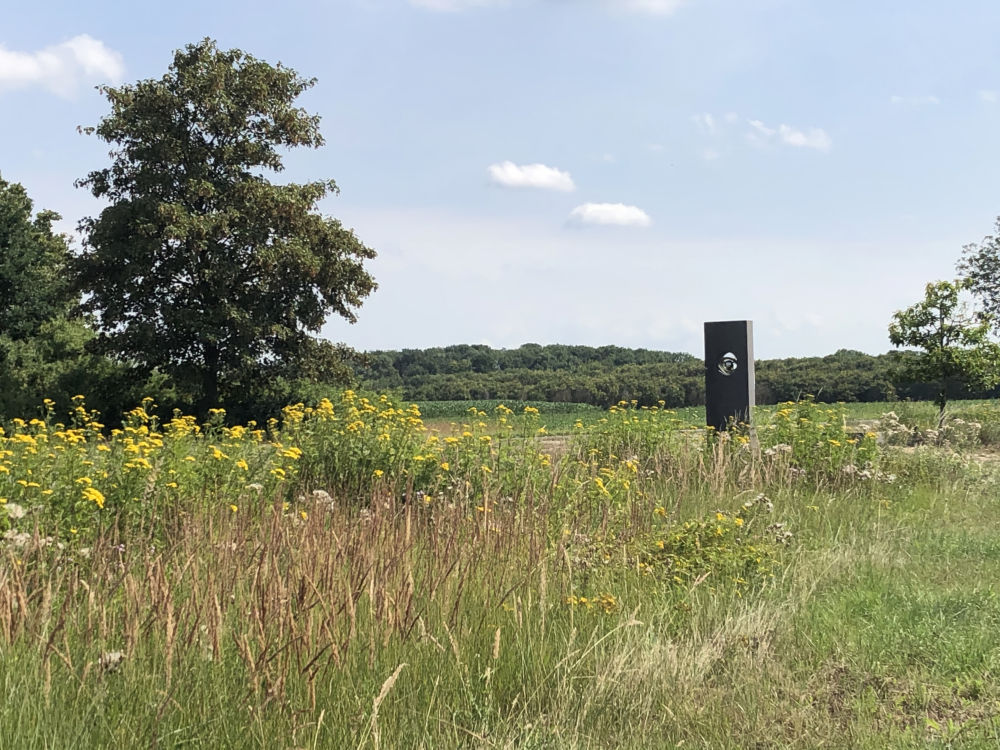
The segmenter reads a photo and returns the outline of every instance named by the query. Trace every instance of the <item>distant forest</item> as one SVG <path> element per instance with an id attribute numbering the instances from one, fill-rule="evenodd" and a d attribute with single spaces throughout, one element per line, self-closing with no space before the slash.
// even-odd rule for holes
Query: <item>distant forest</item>
<path id="1" fill-rule="evenodd" d="M 583 403 L 606 407 L 623 400 L 651 406 L 662 400 L 669 408 L 704 404 L 704 367 L 701 359 L 690 354 L 607 346 L 600 347 L 526 344 L 515 349 L 496 349 L 483 345 L 459 345 L 421 350 L 375 351 L 365 354 L 355 371 L 364 387 L 399 392 L 405 399 L 415 401 L 487 399 L 533 400 Z M 756 395 L 758 404 L 778 403 L 810 394 L 825 402 L 916 400 L 934 399 L 936 384 L 908 381 L 900 375 L 912 352 L 893 352 L 875 356 L 852 350 L 840 350 L 829 356 L 764 360 L 756 361 Z M 987 398 L 1000 396 L 1000 388 L 989 391 L 975 390 L 955 381 L 955 398 Z"/>

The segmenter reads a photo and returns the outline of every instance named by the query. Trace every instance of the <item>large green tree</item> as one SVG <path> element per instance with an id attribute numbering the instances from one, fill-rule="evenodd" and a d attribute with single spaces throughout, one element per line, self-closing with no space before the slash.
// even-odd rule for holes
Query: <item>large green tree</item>
<path id="1" fill-rule="evenodd" d="M 973 285 L 967 278 L 953 282 L 941 281 L 926 284 L 924 300 L 904 310 L 896 312 L 889 327 L 889 338 L 893 345 L 921 350 L 919 356 L 912 360 L 907 374 L 917 380 L 938 382 L 938 389 L 935 404 L 939 407 L 938 424 L 943 424 L 945 409 L 949 396 L 949 381 L 958 380 L 988 388 L 1000 383 L 1000 346 L 989 338 L 992 320 L 989 314 L 973 311 L 961 298 L 961 294 Z"/>
<path id="2" fill-rule="evenodd" d="M 53 211 L 43 211 L 33 214 L 33 203 L 23 186 L 0 179 L 0 417 L 25 416 L 38 408 L 46 397 L 68 405 L 71 389 L 81 388 L 86 379 L 79 376 L 101 370 L 84 352 L 83 345 L 90 334 L 81 320 L 73 317 L 72 309 L 76 301 L 68 270 L 70 251 L 66 238 L 53 230 L 53 223 L 61 217 Z"/>
<path id="3" fill-rule="evenodd" d="M 82 290 L 88 295 L 84 307 L 95 315 L 102 350 L 144 368 L 163 370 L 197 395 L 201 411 L 218 403 L 221 389 L 245 388 L 317 351 L 313 337 L 331 312 L 354 322 L 356 309 L 376 285 L 362 263 L 376 254 L 336 220 L 319 213 L 317 203 L 338 188 L 331 179 L 299 184 L 273 184 L 267 177 L 283 169 L 281 149 L 322 146 L 318 117 L 295 106 L 296 98 L 315 83 L 281 64 L 272 65 L 238 50 L 222 51 L 209 39 L 177 51 L 165 76 L 102 90 L 112 110 L 95 128 L 82 129 L 111 144 L 111 166 L 90 173 L 78 183 L 109 204 L 98 217 L 82 221 L 85 243 L 77 265 Z"/>
<path id="4" fill-rule="evenodd" d="M 70 255 L 65 237 L 53 231 L 52 224 L 61 217 L 53 211 L 41 211 L 32 217 L 33 203 L 21 184 L 7 182 L 0 177 L 0 334 L 10 340 L 19 341 L 35 337 L 46 322 L 66 316 L 75 300 L 67 268 Z"/>

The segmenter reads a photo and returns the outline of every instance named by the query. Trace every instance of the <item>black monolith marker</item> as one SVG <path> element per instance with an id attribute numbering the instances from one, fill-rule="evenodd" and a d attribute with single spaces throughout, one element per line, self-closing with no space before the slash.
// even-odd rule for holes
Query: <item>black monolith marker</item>
<path id="1" fill-rule="evenodd" d="M 752 321 L 737 321 L 706 322 L 704 326 L 705 348 L 706 424 L 718 430 L 724 430 L 734 423 L 752 424 L 752 412 L 755 400 L 755 378 L 753 348 L 753 330 Z"/>

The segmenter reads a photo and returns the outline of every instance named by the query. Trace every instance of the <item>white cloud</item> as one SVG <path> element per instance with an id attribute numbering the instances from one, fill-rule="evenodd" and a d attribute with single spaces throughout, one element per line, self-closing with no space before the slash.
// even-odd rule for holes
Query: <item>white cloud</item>
<path id="1" fill-rule="evenodd" d="M 689 0 L 598 0 L 598 2 L 611 9 L 644 14 L 667 16 L 672 14 Z M 439 12 L 456 12 L 479 8 L 494 7 L 505 7 L 515 4 L 527 4 L 517 0 L 408 0 L 410 5 L 432 11 Z"/>
<path id="2" fill-rule="evenodd" d="M 488 171 L 493 182 L 506 187 L 529 187 L 567 192 L 573 191 L 575 186 L 569 173 L 540 163 L 525 165 L 517 165 L 509 160 L 489 166 Z"/>
<path id="3" fill-rule="evenodd" d="M 832 139 L 826 131 L 820 128 L 798 129 L 786 124 L 781 124 L 776 127 L 772 127 L 757 119 L 748 119 L 749 130 L 745 135 L 746 140 L 754 146 L 765 147 L 781 144 L 797 148 L 810 148 L 827 152 L 832 146 Z M 716 139 L 725 138 L 728 125 L 738 121 L 737 113 L 729 112 L 719 118 L 709 113 L 694 114 L 691 119 L 705 132 Z M 714 147 L 702 150 L 702 156 L 708 160 L 718 159 L 721 154 L 719 148 Z"/>
<path id="4" fill-rule="evenodd" d="M 623 7 L 630 11 L 660 15 L 669 15 L 675 12 L 687 0 L 605 0 L 607 4 L 613 7 Z"/>
<path id="5" fill-rule="evenodd" d="M 776 128 L 769 127 L 759 120 L 748 120 L 751 130 L 747 135 L 747 139 L 755 145 L 761 146 L 768 145 L 777 141 L 786 145 L 798 148 L 810 148 L 822 151 L 828 151 L 832 146 L 832 139 L 826 131 L 820 128 L 810 128 L 806 130 L 800 130 L 785 124 L 781 124 Z"/>
<path id="6" fill-rule="evenodd" d="M 606 225 L 648 227 L 652 223 L 650 217 L 640 208 L 620 203 L 585 203 L 573 209 L 570 214 L 569 219 L 571 223 L 589 225 Z"/>
<path id="7" fill-rule="evenodd" d="M 749 120 L 749 124 L 756 132 L 766 137 L 772 137 L 776 132 L 775 130 L 767 127 L 760 120 Z"/>
<path id="8" fill-rule="evenodd" d="M 890 97 L 890 102 L 895 105 L 921 106 L 932 105 L 936 105 L 940 104 L 940 100 L 935 96 L 931 95 L 915 96 L 906 96 L 894 95 Z"/>
<path id="9" fill-rule="evenodd" d="M 89 83 L 116 83 L 121 80 L 124 70 L 123 57 L 100 41 L 83 34 L 61 43 L 35 52 L 12 51 L 0 46 L 0 90 L 39 86 L 63 97 L 71 97 L 81 85 Z"/>
<path id="10" fill-rule="evenodd" d="M 734 112 L 727 112 L 719 117 L 708 112 L 692 115 L 691 119 L 704 134 L 711 138 L 712 146 L 701 149 L 700 154 L 705 161 L 713 161 L 721 158 L 725 149 L 718 144 L 723 144 L 729 139 L 731 131 L 729 127 L 739 121 L 738 115 Z M 758 121 L 754 121 L 750 124 L 755 128 L 759 127 L 764 128 L 763 124 Z"/>
<path id="11" fill-rule="evenodd" d="M 455 12 L 475 8 L 497 6 L 504 6 L 508 5 L 508 0 L 409 0 L 409 3 L 414 6 L 438 12 Z"/>
<path id="12" fill-rule="evenodd" d="M 691 120 L 702 129 L 712 134 L 718 133 L 724 130 L 724 125 L 729 124 L 736 124 L 739 120 L 739 115 L 734 112 L 728 112 L 719 117 L 707 112 L 705 113 L 698 113 L 691 116 Z"/>
<path id="13" fill-rule="evenodd" d="M 828 151 L 832 145 L 832 140 L 828 134 L 822 129 L 818 128 L 811 128 L 806 131 L 802 131 L 794 129 L 782 123 L 779 127 L 779 135 L 782 141 L 787 144 L 796 147 L 800 147 L 811 148 L 823 151 Z"/>
<path id="14" fill-rule="evenodd" d="M 715 119 L 711 113 L 701 113 L 699 114 L 692 115 L 691 119 L 702 129 L 713 135 L 717 131 L 717 127 Z"/>
<path id="15" fill-rule="evenodd" d="M 1000 102 L 1000 92 L 993 90 L 980 90 L 978 93 L 979 98 L 982 102 L 989 103 L 995 103 Z"/>

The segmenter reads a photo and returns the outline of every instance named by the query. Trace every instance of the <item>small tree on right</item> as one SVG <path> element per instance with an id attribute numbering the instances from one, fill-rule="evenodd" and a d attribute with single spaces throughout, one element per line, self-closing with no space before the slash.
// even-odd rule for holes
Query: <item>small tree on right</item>
<path id="1" fill-rule="evenodd" d="M 921 349 L 921 354 L 908 368 L 908 375 L 919 380 L 938 383 L 938 392 L 935 403 L 938 408 L 938 428 L 942 426 L 949 397 L 948 382 L 955 378 L 983 388 L 993 388 L 1000 380 L 1000 345 L 989 338 L 994 319 L 989 312 L 973 310 L 961 300 L 961 292 L 973 289 L 973 281 L 967 278 L 951 282 L 945 280 L 926 284 L 924 299 L 907 309 L 894 313 L 889 329 L 889 339 L 894 346 Z"/>
<path id="2" fill-rule="evenodd" d="M 994 329 L 1000 333 L 1000 216 L 996 221 L 996 235 L 987 235 L 979 244 L 973 243 L 965 246 L 957 270 L 968 282 L 968 287 L 977 297 L 981 301 L 984 311 L 991 316 Z"/>

